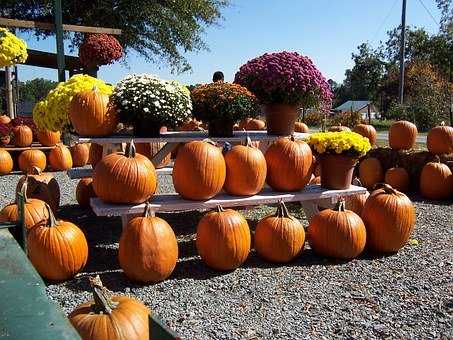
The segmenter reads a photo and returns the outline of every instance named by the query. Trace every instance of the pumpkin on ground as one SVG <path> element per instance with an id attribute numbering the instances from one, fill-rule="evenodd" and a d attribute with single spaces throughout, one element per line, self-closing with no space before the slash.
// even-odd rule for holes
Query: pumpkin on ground
<path id="1" fill-rule="evenodd" d="M 175 268 L 178 256 L 178 246 L 175 234 L 169 224 L 164 220 L 158 217 L 151 216 L 148 203 L 147 203 L 144 217 L 136 217 L 130 220 L 122 233 L 119 244 L 119 263 L 125 274 L 131 280 L 148 283 L 161 281 L 169 277 Z"/>
<path id="2" fill-rule="evenodd" d="M 38 142 L 45 146 L 53 146 L 61 142 L 61 135 L 60 131 L 41 130 L 38 130 L 36 134 Z"/>
<path id="3" fill-rule="evenodd" d="M 10 173 L 13 169 L 14 163 L 13 165 L 13 160 L 9 152 L 4 149 L 1 149 L 0 147 L 0 175 L 5 175 Z"/>
<path id="4" fill-rule="evenodd" d="M 83 268 L 86 263 L 88 256 L 88 245 L 84 233 L 73 223 L 56 219 L 49 206 L 47 204 L 47 208 L 49 219 L 38 223 L 29 230 L 27 239 L 28 243 L 28 256 L 33 265 L 40 275 L 50 280 L 61 281 L 71 278 Z"/>
<path id="5" fill-rule="evenodd" d="M 446 124 L 443 121 L 440 125 L 435 127 L 430 130 L 427 136 L 427 147 L 430 152 L 434 154 L 449 154 L 453 153 L 453 127 L 444 125 Z"/>
<path id="6" fill-rule="evenodd" d="M 203 200 L 211 198 L 220 192 L 225 182 L 226 174 L 226 167 L 224 158 L 220 149 L 211 142 L 207 141 L 192 141 L 180 147 L 174 164 L 172 178 L 173 176 L 173 182 L 176 192 L 186 199 L 199 200 Z"/>
<path id="7" fill-rule="evenodd" d="M 268 147 L 265 156 L 267 167 L 267 182 L 270 187 L 277 191 L 297 191 L 303 189 L 310 180 L 312 171 L 312 167 L 313 157 L 312 152 L 308 144 L 300 140 L 296 140 L 293 137 L 289 138 L 280 138 Z"/>
<path id="8" fill-rule="evenodd" d="M 73 167 L 73 163 L 71 153 L 69 149 L 63 144 L 58 144 L 50 151 L 49 156 L 49 163 L 52 169 L 56 171 L 65 171 Z"/>
<path id="9" fill-rule="evenodd" d="M 14 145 L 18 147 L 26 147 L 31 145 L 33 141 L 33 133 L 30 127 L 29 127 L 25 125 L 20 125 L 13 127 L 14 141 Z"/>
<path id="10" fill-rule="evenodd" d="M 296 122 L 294 131 L 297 132 L 303 133 L 307 133 L 309 132 L 309 128 L 308 127 L 305 123 L 301 122 Z"/>
<path id="11" fill-rule="evenodd" d="M 342 124 L 338 124 L 340 125 L 332 126 L 327 130 L 330 132 L 336 132 L 347 131 L 351 131 L 351 129 L 349 127 L 341 125 Z"/>
<path id="12" fill-rule="evenodd" d="M 422 169 L 420 177 L 420 192 L 422 196 L 429 199 L 438 200 L 448 199 L 452 195 L 453 191 L 453 176 L 452 172 L 449 167 L 445 164 L 441 163 L 437 157 L 436 161 L 427 163 Z"/>
<path id="13" fill-rule="evenodd" d="M 27 197 L 39 199 L 50 205 L 50 206 L 55 213 L 59 207 L 60 201 L 60 189 L 59 185 L 57 181 L 52 174 L 48 173 L 43 173 L 39 167 L 33 167 L 30 173 L 25 175 L 20 178 L 18 183 L 16 187 L 16 193 L 20 192 L 24 182 L 27 182 Z"/>
<path id="14" fill-rule="evenodd" d="M 92 178 L 82 178 L 78 183 L 76 189 L 76 199 L 79 205 L 85 208 L 89 208 L 90 206 L 90 200 L 91 198 L 96 197 L 92 184 Z"/>
<path id="15" fill-rule="evenodd" d="M 74 167 L 82 167 L 88 164 L 89 158 L 90 149 L 88 145 L 85 143 L 78 143 L 71 146 L 70 151 Z"/>
<path id="16" fill-rule="evenodd" d="M 75 308 L 68 317 L 70 321 L 83 340 L 123 340 L 128 339 L 145 340 L 149 340 L 149 311 L 147 307 L 138 301 L 130 297 L 124 296 L 114 295 L 103 286 L 99 276 L 89 279 L 93 294 L 93 300 L 83 303 Z"/>
<path id="17" fill-rule="evenodd" d="M 361 162 L 359 166 L 359 177 L 362 185 L 369 189 L 371 189 L 378 183 L 382 182 L 384 179 L 384 175 L 382 166 L 378 158 L 370 157 Z"/>
<path id="18" fill-rule="evenodd" d="M 93 168 L 97 165 L 98 162 L 102 159 L 103 153 L 103 146 L 99 144 L 95 143 L 91 143 L 89 147 L 89 159 L 88 164 L 91 164 Z"/>
<path id="19" fill-rule="evenodd" d="M 28 149 L 30 150 L 25 150 L 20 153 L 18 160 L 20 170 L 25 173 L 29 173 L 33 172 L 33 168 L 36 167 L 41 169 L 45 169 L 47 163 L 46 159 L 46 155 L 40 150 L 36 149 Z"/>
<path id="20" fill-rule="evenodd" d="M 372 146 L 376 144 L 377 137 L 377 133 L 375 129 L 372 125 L 366 124 L 359 124 L 352 130 L 355 132 L 369 139 L 369 141 Z"/>
<path id="21" fill-rule="evenodd" d="M 5 124 L 9 124 L 11 122 L 11 118 L 6 115 L 2 114 L 1 116 L 0 114 L 0 123 Z"/>
<path id="22" fill-rule="evenodd" d="M 238 125 L 239 130 L 265 130 L 266 128 L 266 123 L 263 121 L 259 119 L 253 118 L 246 118 L 242 120 L 241 120 Z"/>
<path id="23" fill-rule="evenodd" d="M 92 90 L 82 91 L 74 95 L 69 108 L 69 116 L 72 125 L 78 134 L 82 136 L 104 136 L 112 134 L 116 129 L 118 122 L 118 116 L 113 106 L 109 104 L 109 96 L 101 93 L 94 87 Z"/>
<path id="24" fill-rule="evenodd" d="M 206 130 L 202 127 L 202 122 L 196 120 L 196 119 L 193 118 L 185 122 L 175 130 L 179 131 L 202 131 Z"/>
<path id="25" fill-rule="evenodd" d="M 309 239 L 309 243 L 312 249 L 317 253 L 324 256 L 343 259 L 351 259 L 357 257 L 365 248 L 367 235 L 365 226 L 359 215 L 352 211 L 346 210 L 344 201 L 340 200 L 334 209 L 325 209 L 311 219 L 308 229 Z"/>
<path id="26" fill-rule="evenodd" d="M 404 194 L 394 189 L 389 184 L 380 184 L 371 194 L 367 200 L 362 213 L 362 218 L 365 224 L 367 231 L 367 245 L 371 250 L 384 253 L 396 252 L 404 246 L 408 240 L 414 228 L 416 218 L 414 206 L 408 197 Z"/>
<path id="27" fill-rule="evenodd" d="M 282 263 L 290 261 L 299 255 L 303 249 L 305 240 L 305 231 L 303 225 L 294 217 L 290 215 L 284 203 L 280 200 L 276 213 L 266 217 L 259 221 L 256 227 L 254 242 L 255 249 L 260 256 L 269 261 Z"/>
<path id="28" fill-rule="evenodd" d="M 399 167 L 394 167 L 388 169 L 385 174 L 385 178 L 384 181 L 395 189 L 404 193 L 409 191 L 410 181 L 409 175 L 405 168 Z"/>
<path id="29" fill-rule="evenodd" d="M 125 153 L 120 152 L 109 154 L 101 159 L 94 169 L 93 174 L 93 188 L 97 196 L 105 202 L 113 203 L 136 204 L 142 203 L 148 199 L 155 193 L 157 186 L 157 175 L 154 167 L 150 160 L 146 157 L 137 153 L 133 141 L 127 145 Z"/>
<path id="30" fill-rule="evenodd" d="M 136 152 L 147 157 L 148 159 L 152 160 L 152 159 L 160 150 L 166 143 L 155 142 L 153 143 L 136 143 Z M 171 161 L 171 153 L 169 153 L 160 163 L 155 166 L 156 169 L 162 168 L 168 165 Z"/>
<path id="31" fill-rule="evenodd" d="M 362 211 L 366 201 L 369 196 L 369 192 L 367 191 L 366 193 L 362 194 L 358 194 L 352 195 L 345 197 L 345 208 L 346 210 L 350 210 L 354 212 L 358 215 L 361 216 Z M 353 184 L 357 186 L 362 186 L 361 181 L 358 179 L 353 179 Z"/>
<path id="32" fill-rule="evenodd" d="M 416 142 L 417 133 L 417 127 L 413 123 L 406 121 L 398 121 L 393 123 L 390 128 L 388 134 L 389 144 L 392 149 L 399 150 L 409 150 L 413 148 Z"/>
<path id="33" fill-rule="evenodd" d="M 197 228 L 196 244 L 198 252 L 203 260 L 208 266 L 218 270 L 232 270 L 238 267 L 247 259 L 250 249 L 251 239 L 250 230 L 247 222 L 243 216 L 238 212 L 231 209 L 224 210 L 220 205 L 217 209 L 206 214 L 199 222 Z"/>

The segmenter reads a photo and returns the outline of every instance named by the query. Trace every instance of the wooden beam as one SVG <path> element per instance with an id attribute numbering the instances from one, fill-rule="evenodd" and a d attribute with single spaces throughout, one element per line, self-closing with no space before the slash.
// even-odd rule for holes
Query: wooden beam
<path id="1" fill-rule="evenodd" d="M 47 68 L 58 69 L 57 62 L 57 56 L 55 53 L 51 53 L 37 50 L 28 49 L 28 58 L 24 64 L 27 65 Z M 78 57 L 66 55 L 65 58 L 65 68 L 68 70 L 78 70 L 84 67 L 80 62 Z"/>
<path id="2" fill-rule="evenodd" d="M 0 18 L 0 26 L 9 27 L 32 28 L 51 31 L 55 31 L 55 25 L 52 23 L 34 21 L 13 19 L 5 18 Z M 121 29 L 87 26 L 75 25 L 63 24 L 63 30 L 66 31 L 88 33 L 102 33 L 114 35 L 121 35 L 122 31 Z"/>

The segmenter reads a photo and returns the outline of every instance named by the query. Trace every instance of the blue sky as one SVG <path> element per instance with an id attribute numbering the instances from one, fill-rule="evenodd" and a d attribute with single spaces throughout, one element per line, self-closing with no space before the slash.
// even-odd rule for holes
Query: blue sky
<path id="1" fill-rule="evenodd" d="M 152 73 L 167 79 L 177 79 L 186 84 L 209 82 L 214 71 L 221 70 L 225 73 L 226 79 L 231 81 L 239 67 L 248 60 L 263 53 L 285 50 L 296 51 L 311 58 L 325 76 L 341 82 L 344 78 L 344 71 L 352 65 L 351 54 L 360 43 L 367 41 L 373 46 L 377 46 L 380 40 L 386 40 L 386 31 L 400 24 L 402 0 L 259 0 L 232 0 L 232 6 L 224 10 L 224 20 L 218 25 L 207 28 L 204 37 L 211 50 L 185 54 L 194 70 L 181 74 L 172 74 L 169 66 L 149 63 L 133 52 L 128 55 L 127 66 L 120 63 L 101 67 L 98 77 L 114 84 L 129 73 Z M 441 14 L 436 7 L 434 0 L 408 0 L 407 24 L 423 27 L 429 32 L 434 33 L 438 31 L 438 27 L 422 6 L 422 1 L 438 22 Z M 57 80 L 56 70 L 25 66 L 20 66 L 20 79 L 25 80 L 40 77 Z M 36 41 L 32 35 L 21 34 L 27 41 L 30 48 L 55 52 L 55 39 Z"/>

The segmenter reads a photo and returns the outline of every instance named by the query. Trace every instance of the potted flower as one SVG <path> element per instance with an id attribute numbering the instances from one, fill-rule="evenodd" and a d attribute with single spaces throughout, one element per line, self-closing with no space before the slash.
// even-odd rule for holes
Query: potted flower
<path id="1" fill-rule="evenodd" d="M 15 64 L 24 63 L 27 59 L 28 56 L 27 51 L 27 46 L 24 40 L 17 37 L 6 29 L 4 28 L 0 28 L 0 68 L 11 66 Z"/>
<path id="2" fill-rule="evenodd" d="M 194 114 L 195 118 L 208 123 L 209 136 L 224 137 L 233 136 L 233 127 L 236 122 L 246 117 L 256 115 L 258 108 L 258 103 L 254 95 L 244 87 L 237 84 L 222 82 L 217 82 L 198 86 L 192 92 L 192 99 L 194 107 Z"/>
<path id="3" fill-rule="evenodd" d="M 263 106 L 266 117 L 268 134 L 275 135 L 288 135 L 294 132 L 294 126 L 299 114 L 299 107 L 325 109 L 331 107 L 332 95 L 329 84 L 310 59 L 295 52 L 280 52 L 276 53 L 265 54 L 249 61 L 241 67 L 235 76 L 235 82 L 248 88 L 258 99 Z"/>
<path id="4" fill-rule="evenodd" d="M 355 132 L 342 131 L 340 132 L 323 132 L 312 134 L 307 141 L 313 151 L 318 157 L 320 161 L 321 171 L 321 186 L 328 189 L 347 189 L 351 185 L 354 167 L 358 159 L 364 156 L 372 148 L 368 139 Z"/>
<path id="5" fill-rule="evenodd" d="M 136 74 L 127 76 L 117 84 L 112 94 L 111 99 L 117 110 L 121 123 L 133 125 L 135 136 L 159 136 L 159 131 L 162 126 L 173 128 L 180 125 L 188 120 L 191 114 L 192 108 L 192 104 L 189 90 L 177 81 L 169 81 L 160 79 L 153 75 L 147 74 Z"/>
<path id="6" fill-rule="evenodd" d="M 4 146 L 9 144 L 11 140 L 12 132 L 10 127 L 8 124 L 0 123 L 0 145 Z"/>
<path id="7" fill-rule="evenodd" d="M 87 34 L 79 49 L 79 58 L 82 64 L 88 67 L 94 67 L 111 64 L 116 61 L 121 59 L 124 53 L 121 44 L 113 35 L 103 34 Z"/>

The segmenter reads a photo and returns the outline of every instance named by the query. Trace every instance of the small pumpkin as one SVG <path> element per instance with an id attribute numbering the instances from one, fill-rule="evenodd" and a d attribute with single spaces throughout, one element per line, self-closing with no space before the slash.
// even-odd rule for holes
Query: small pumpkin
<path id="1" fill-rule="evenodd" d="M 260 256 L 269 261 L 281 263 L 289 262 L 300 254 L 303 249 L 305 240 L 305 231 L 303 226 L 297 219 L 290 215 L 284 203 L 280 200 L 276 213 L 266 217 L 259 221 L 256 227 L 254 242 L 255 249 Z"/>
<path id="2" fill-rule="evenodd" d="M 60 131 L 40 130 L 38 130 L 36 134 L 38 142 L 45 146 L 53 146 L 61 142 L 61 135 Z"/>
<path id="3" fill-rule="evenodd" d="M 212 268 L 223 271 L 232 270 L 240 266 L 247 259 L 250 249 L 251 239 L 250 230 L 247 222 L 241 214 L 231 209 L 224 210 L 219 204 L 216 210 L 210 212 L 203 216 L 199 222 L 197 228 L 196 244 L 198 252 L 205 263 Z"/>
<path id="4" fill-rule="evenodd" d="M 416 142 L 417 132 L 418 134 L 417 127 L 413 123 L 406 121 L 397 121 L 391 125 L 389 131 L 388 135 L 389 143 L 390 147 L 395 150 L 409 150 L 413 148 Z"/>
<path id="5" fill-rule="evenodd" d="M 65 171 L 73 167 L 73 163 L 71 153 L 69 149 L 63 144 L 58 144 L 50 151 L 49 156 L 49 163 L 52 169 L 56 171 Z"/>
<path id="6" fill-rule="evenodd" d="M 40 150 L 36 149 L 28 149 L 30 150 L 25 150 L 20 153 L 18 160 L 20 170 L 25 173 L 32 173 L 34 166 L 41 169 L 45 169 L 47 163 L 46 159 L 46 155 Z"/>
<path id="7" fill-rule="evenodd" d="M 453 153 L 453 127 L 444 125 L 446 124 L 443 121 L 440 125 L 435 127 L 430 130 L 427 136 L 427 147 L 430 152 L 434 154 L 449 154 Z"/>
<path id="8" fill-rule="evenodd" d="M 1 149 L 0 147 L 0 175 L 5 175 L 10 173 L 13 169 L 14 163 L 13 165 L 13 160 L 9 152 L 4 149 Z"/>
<path id="9" fill-rule="evenodd" d="M 96 197 L 92 184 L 92 178 L 82 178 L 78 183 L 76 189 L 76 199 L 78 203 L 81 207 L 88 208 L 90 207 L 90 199 Z"/>
<path id="10" fill-rule="evenodd" d="M 177 131 L 202 131 L 206 130 L 202 127 L 202 122 L 196 120 L 196 119 L 193 118 L 185 122 L 180 126 L 177 129 Z"/>
<path id="11" fill-rule="evenodd" d="M 414 206 L 408 197 L 404 194 L 392 188 L 390 185 L 381 183 L 376 186 L 376 190 L 373 191 L 367 200 L 362 213 L 362 218 L 365 224 L 367 232 L 367 244 L 370 249 L 378 252 L 387 253 L 396 252 L 406 244 L 414 227 L 416 218 Z"/>
<path id="12" fill-rule="evenodd" d="M 296 132 L 303 133 L 309 133 L 309 129 L 307 125 L 305 123 L 301 122 L 296 122 L 294 131 Z"/>
<path id="13" fill-rule="evenodd" d="M 136 143 L 136 152 L 147 157 L 148 159 L 152 160 L 152 159 L 161 149 L 166 143 L 154 142 L 152 143 Z M 171 153 L 169 153 L 160 163 L 155 166 L 157 169 L 165 167 L 171 162 Z"/>
<path id="14" fill-rule="evenodd" d="M 330 132 L 336 132 L 347 131 L 351 131 L 351 129 L 349 127 L 341 125 L 342 124 L 338 124 L 338 125 L 331 126 L 328 130 Z"/>
<path id="15" fill-rule="evenodd" d="M 148 199 L 155 193 L 157 186 L 157 176 L 155 168 L 149 159 L 142 155 L 136 153 L 134 142 L 127 145 L 125 153 L 121 152 L 113 153 L 106 156 L 101 159 L 94 169 L 93 174 L 93 188 L 97 196 L 105 202 L 113 203 L 136 204 L 142 203 Z"/>
<path id="16" fill-rule="evenodd" d="M 370 157 L 361 162 L 359 166 L 359 175 L 361 183 L 367 188 L 371 189 L 378 183 L 382 182 L 384 179 L 384 174 L 382 166 L 378 158 Z"/>
<path id="17" fill-rule="evenodd" d="M 18 147 L 26 147 L 31 145 L 33 141 L 33 133 L 30 127 L 29 127 L 25 125 L 20 125 L 13 127 L 14 141 L 14 145 Z"/>
<path id="18" fill-rule="evenodd" d="M 146 306 L 131 297 L 115 295 L 104 287 L 98 275 L 89 279 L 94 299 L 78 306 L 69 314 L 68 318 L 83 340 L 117 340 L 126 339 L 149 340 L 149 314 L 150 312 Z"/>
<path id="19" fill-rule="evenodd" d="M 266 123 L 263 121 L 259 119 L 253 118 L 246 118 L 242 120 L 241 120 L 238 125 L 239 130 L 265 130 L 266 128 Z"/>
<path id="20" fill-rule="evenodd" d="M 441 163 L 437 155 L 434 162 L 430 162 L 424 165 L 420 177 L 420 192 L 422 196 L 429 199 L 438 200 L 448 199 L 452 195 L 453 191 L 453 177 L 452 172 L 449 167 L 445 164 Z"/>
<path id="21" fill-rule="evenodd" d="M 85 143 L 78 143 L 71 146 L 70 151 L 74 167 L 82 167 L 88 164 L 89 158 L 90 149 L 88 145 Z"/>
<path id="22" fill-rule="evenodd" d="M 98 162 L 102 159 L 103 155 L 103 146 L 99 144 L 95 143 L 91 143 L 89 149 L 89 159 L 88 164 L 91 164 L 93 168 L 97 165 Z"/>
<path id="23" fill-rule="evenodd" d="M 145 213 L 143 217 L 136 217 L 129 221 L 121 236 L 119 244 L 119 263 L 125 274 L 131 280 L 148 283 L 161 281 L 169 277 L 175 268 L 178 256 L 178 246 L 175 234 L 169 224 L 161 218 L 152 216 L 150 212 L 149 204 L 146 204 Z"/>
<path id="24" fill-rule="evenodd" d="M 375 129 L 372 125 L 366 124 L 359 124 L 352 130 L 355 132 L 369 139 L 369 141 L 372 146 L 376 144 L 377 137 L 377 133 Z"/>
<path id="25" fill-rule="evenodd" d="M 8 116 L 3 114 L 1 115 L 0 116 L 0 123 L 5 124 L 9 124 L 11 122 L 11 118 Z"/>
<path id="26" fill-rule="evenodd" d="M 364 193 L 352 195 L 345 197 L 345 209 L 350 210 L 354 212 L 358 215 L 361 216 L 362 211 L 366 201 L 369 196 L 369 192 L 368 191 Z M 353 180 L 353 184 L 357 186 L 362 186 L 361 181 L 357 178 Z"/>
<path id="27" fill-rule="evenodd" d="M 385 178 L 384 181 L 395 189 L 404 193 L 409 191 L 410 181 L 409 175 L 405 168 L 399 167 L 392 167 L 387 170 L 385 174 Z"/>
<path id="28" fill-rule="evenodd" d="M 367 235 L 365 226 L 359 215 L 352 211 L 345 209 L 345 202 L 341 199 L 334 209 L 325 209 L 311 219 L 308 229 L 309 237 L 309 243 L 312 249 L 317 253 L 324 256 L 343 259 L 351 259 L 357 257 L 365 248 Z"/>

